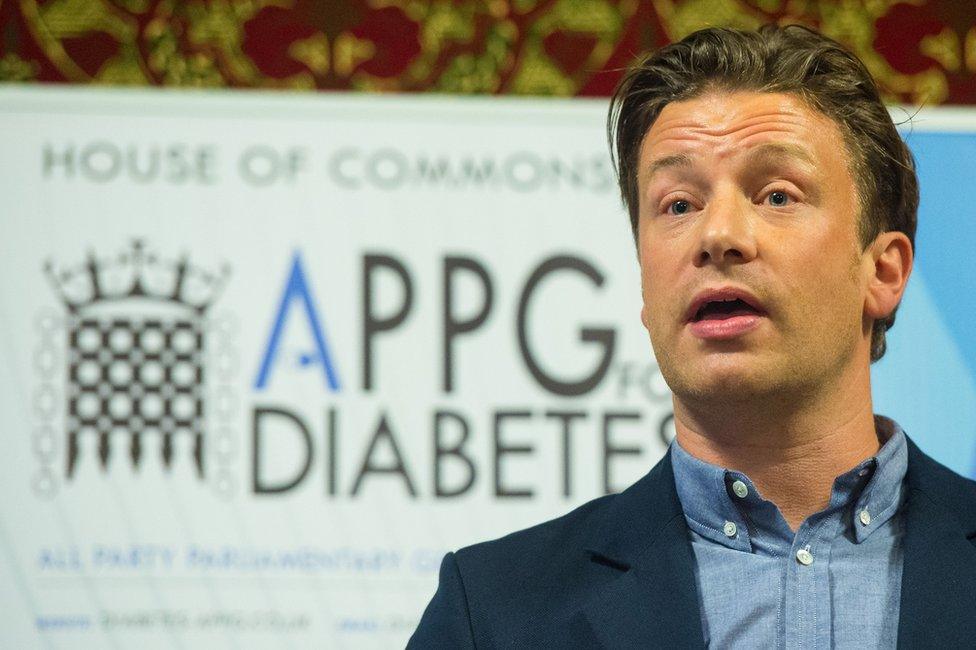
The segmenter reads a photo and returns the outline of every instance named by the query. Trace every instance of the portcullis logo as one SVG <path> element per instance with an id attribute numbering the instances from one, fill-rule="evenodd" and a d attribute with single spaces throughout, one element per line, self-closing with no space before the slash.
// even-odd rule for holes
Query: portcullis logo
<path id="1" fill-rule="evenodd" d="M 162 259 L 138 241 L 114 257 L 97 257 L 93 252 L 77 266 L 62 267 L 49 260 L 44 271 L 64 308 L 60 314 L 41 314 L 37 321 L 41 341 L 35 353 L 35 368 L 40 379 L 35 393 L 34 410 L 38 423 L 34 433 L 34 452 L 42 466 L 33 483 L 36 492 L 51 494 L 56 490 L 58 473 L 68 483 L 76 476 L 80 463 L 95 462 L 104 473 L 119 462 L 115 455 L 126 455 L 133 469 L 138 470 L 150 453 L 158 453 L 162 466 L 168 470 L 177 462 L 191 462 L 199 480 L 207 480 L 208 425 L 216 425 L 223 436 L 229 436 L 230 403 L 234 402 L 227 376 L 236 364 L 228 342 L 234 332 L 227 318 L 220 322 L 209 317 L 230 275 L 226 266 L 216 272 L 192 265 L 187 257 Z M 177 459 L 177 448 L 189 449 L 189 459 Z M 227 491 L 229 475 L 220 479 L 219 490 Z M 210 372 L 215 350 L 220 351 L 214 372 Z M 222 449 L 234 446 L 231 441 L 216 441 Z M 222 403 L 208 413 L 211 398 Z M 86 459 L 84 449 L 96 451 Z"/>

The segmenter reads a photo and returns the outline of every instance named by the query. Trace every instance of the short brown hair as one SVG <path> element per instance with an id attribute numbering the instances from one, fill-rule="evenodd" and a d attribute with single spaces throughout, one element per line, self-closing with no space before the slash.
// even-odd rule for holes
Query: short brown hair
<path id="1" fill-rule="evenodd" d="M 858 227 L 862 246 L 866 247 L 880 232 L 895 231 L 906 233 L 914 248 L 919 192 L 913 157 L 897 131 L 871 75 L 860 60 L 835 41 L 805 27 L 767 25 L 756 31 L 715 28 L 703 29 L 644 57 L 627 72 L 611 98 L 608 132 L 622 198 L 627 207 L 636 242 L 638 229 L 638 200 L 637 171 L 640 148 L 643 138 L 666 104 L 699 96 L 712 89 L 791 93 L 836 122 L 842 131 L 855 180 L 861 213 Z M 875 321 L 872 332 L 871 361 L 879 360 L 886 350 L 885 333 L 895 321 L 895 311 L 889 317 Z"/>

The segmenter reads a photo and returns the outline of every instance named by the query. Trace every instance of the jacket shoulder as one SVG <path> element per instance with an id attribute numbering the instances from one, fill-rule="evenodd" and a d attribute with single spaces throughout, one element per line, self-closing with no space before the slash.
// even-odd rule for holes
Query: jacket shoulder
<path id="1" fill-rule="evenodd" d="M 976 533 L 976 482 L 959 474 L 922 452 L 913 441 L 909 438 L 909 463 L 907 481 L 909 489 L 923 493 L 927 498 L 941 506 L 959 521 L 960 525 L 970 534 Z"/>
<path id="2" fill-rule="evenodd" d="M 564 630 L 572 629 L 574 615 L 598 586 L 610 580 L 618 572 L 589 560 L 587 552 L 588 541 L 599 534 L 606 520 L 605 513 L 620 495 L 607 495 L 586 503 L 563 516 L 499 538 L 460 549 L 455 555 L 458 579 L 465 593 L 471 629 L 478 645 L 497 646 L 519 645 L 525 647 L 545 647 L 546 635 L 557 629 Z"/>
<path id="3" fill-rule="evenodd" d="M 492 578 L 492 582 L 509 580 L 517 581 L 540 571 L 551 570 L 554 564 L 569 560 L 578 561 L 580 552 L 588 539 L 598 528 L 604 512 L 619 495 L 613 494 L 596 498 L 557 518 L 511 533 L 500 538 L 464 547 L 455 553 L 463 572 L 469 575 L 481 575 Z"/>

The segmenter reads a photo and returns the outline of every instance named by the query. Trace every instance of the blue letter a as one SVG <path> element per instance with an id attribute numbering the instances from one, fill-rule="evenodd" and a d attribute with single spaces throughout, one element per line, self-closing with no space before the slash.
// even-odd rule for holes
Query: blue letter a
<path id="1" fill-rule="evenodd" d="M 286 318 L 295 299 L 300 299 L 307 320 L 314 338 L 315 348 L 314 354 L 302 355 L 300 361 L 301 365 L 309 365 L 317 361 L 321 362 L 324 369 L 326 382 L 329 388 L 334 392 L 339 390 L 339 382 L 327 346 L 322 326 L 317 314 L 305 276 L 300 254 L 296 250 L 287 283 L 279 305 L 275 321 L 254 386 L 257 391 L 266 387 L 272 365 L 277 355 L 281 336 Z"/>

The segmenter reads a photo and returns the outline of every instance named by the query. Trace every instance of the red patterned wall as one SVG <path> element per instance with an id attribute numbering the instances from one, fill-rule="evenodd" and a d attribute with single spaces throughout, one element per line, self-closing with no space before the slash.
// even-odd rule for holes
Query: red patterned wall
<path id="1" fill-rule="evenodd" d="M 206 87 L 273 88 L 532 95 L 608 95 L 627 63 L 643 50 L 670 42 L 706 25 L 754 27 L 767 22 L 796 22 L 809 25 L 846 44 L 863 59 L 881 84 L 889 101 L 976 104 L 976 0 L 961 0 L 405 0 L 206 0 L 0 0 L 0 81 L 13 81 Z"/>

